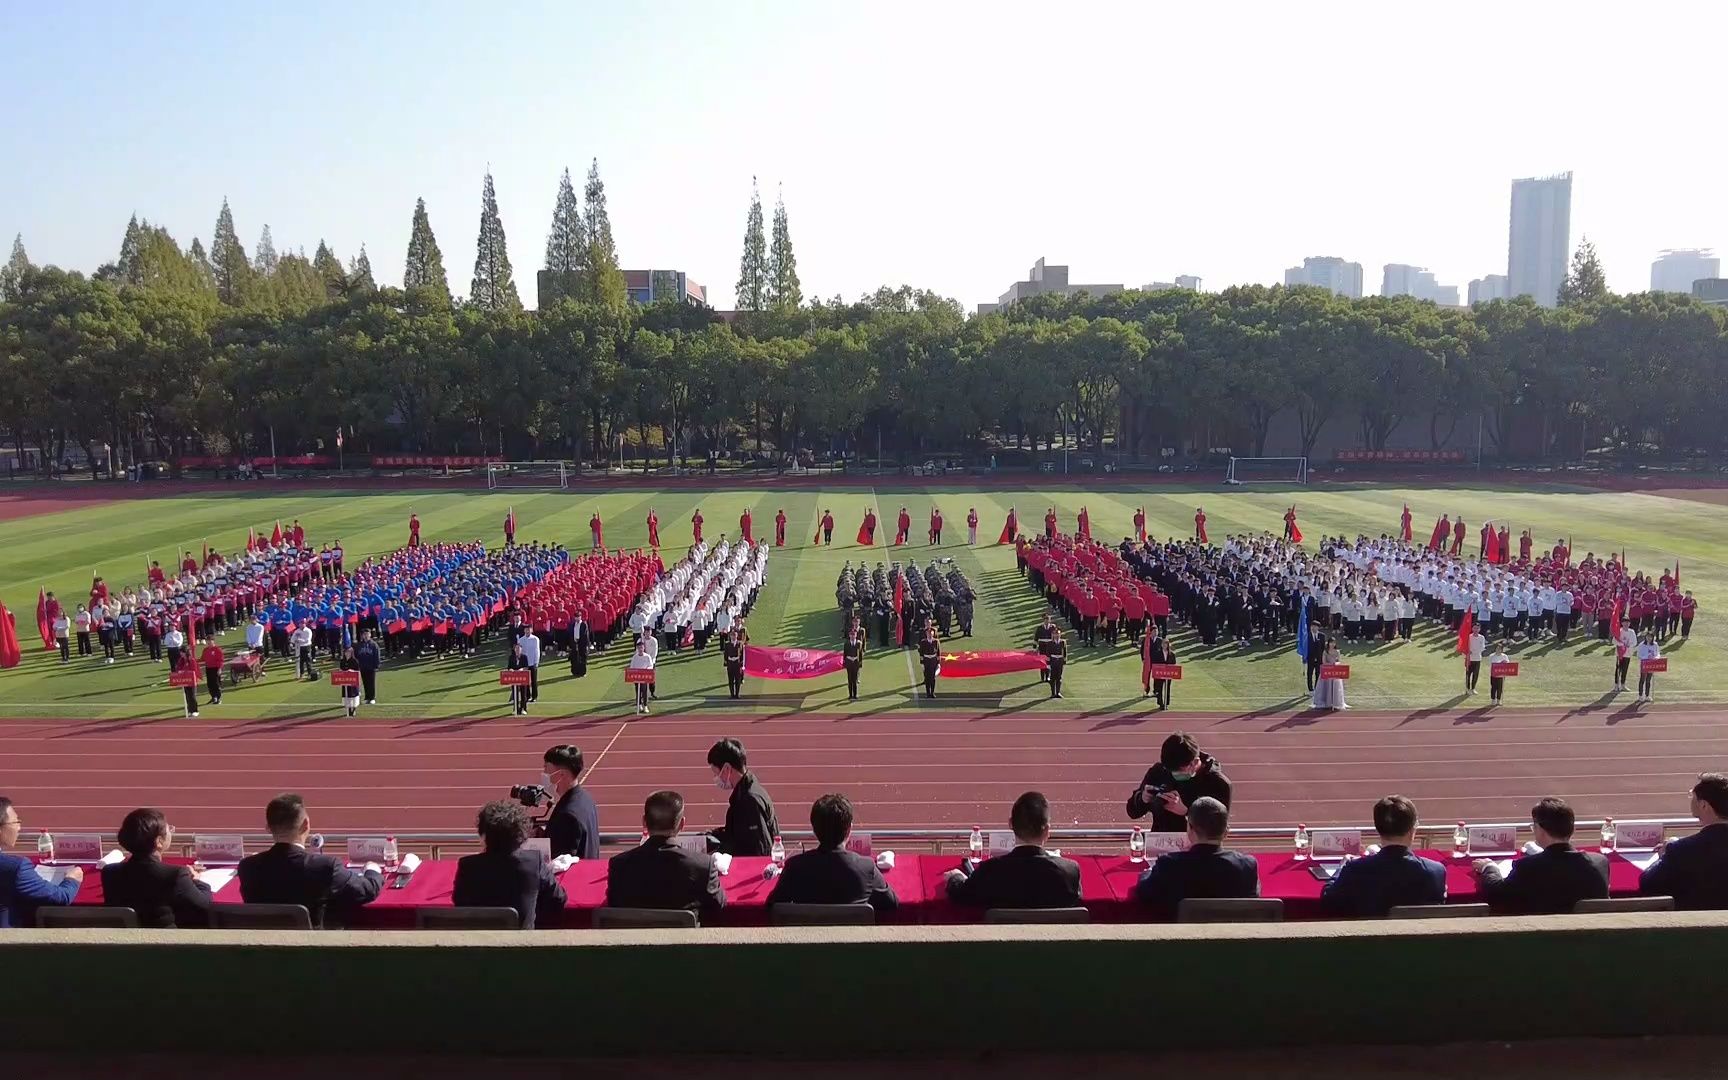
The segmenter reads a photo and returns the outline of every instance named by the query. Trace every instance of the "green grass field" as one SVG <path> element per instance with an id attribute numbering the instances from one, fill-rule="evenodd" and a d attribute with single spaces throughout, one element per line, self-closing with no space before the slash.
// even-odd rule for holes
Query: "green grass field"
<path id="1" fill-rule="evenodd" d="M 299 517 L 314 545 L 339 537 L 352 563 L 405 542 L 408 513 L 418 512 L 426 538 L 500 541 L 506 507 L 515 506 L 520 536 L 587 548 L 589 515 L 599 508 L 609 544 L 645 545 L 647 511 L 657 509 L 670 563 L 689 541 L 689 516 L 700 504 L 710 534 L 734 532 L 746 506 L 769 537 L 777 508 L 789 515 L 789 546 L 770 555 L 768 584 L 749 622 L 753 643 L 837 647 L 839 622 L 832 586 L 843 562 L 884 559 L 885 548 L 860 549 L 850 542 L 866 505 L 875 504 L 889 528 L 900 505 L 909 506 L 918 538 L 933 500 L 949 522 L 943 554 L 954 557 L 981 593 L 973 648 L 1024 647 L 1041 610 L 1037 599 L 1015 571 L 1011 547 L 965 547 L 965 512 L 978 508 L 982 543 L 992 543 L 1011 504 L 1031 528 L 1053 504 L 1068 531 L 1081 504 L 1090 507 L 1095 537 L 1115 539 L 1130 531 L 1134 506 L 1145 506 L 1154 535 L 1187 535 L 1196 504 L 1205 506 L 1214 543 L 1228 533 L 1280 529 L 1282 508 L 1294 499 L 1310 545 L 1321 535 L 1391 532 L 1407 499 L 1422 537 L 1440 512 L 1462 513 L 1474 537 L 1484 516 L 1532 528 L 1541 543 L 1571 534 L 1576 554 L 1625 550 L 1633 567 L 1656 572 L 1679 561 L 1701 611 L 1690 642 L 1670 645 L 1671 670 L 1658 684 L 1658 702 L 1697 703 L 1728 700 L 1728 635 L 1720 615 L 1728 601 L 1728 509 L 1706 503 L 1654 495 L 1552 490 L 1354 488 L 1282 490 L 984 490 L 963 488 L 687 491 L 682 489 L 531 493 L 273 491 L 264 484 L 236 492 L 126 501 L 0 522 L 0 598 L 16 613 L 27 656 L 21 667 L 0 674 L 0 716 L 133 717 L 177 712 L 178 696 L 143 654 L 108 667 L 90 659 L 63 666 L 38 646 L 33 603 L 42 584 L 75 603 L 98 572 L 115 588 L 141 581 L 149 558 L 168 564 L 205 541 L 226 553 L 243 546 L 247 528 Z M 729 701 L 716 649 L 662 658 L 659 710 L 740 714 L 923 712 L 910 655 L 877 650 L 866 665 L 860 702 L 847 703 L 843 677 L 802 683 L 747 682 L 744 701 Z M 1064 700 L 1054 703 L 1033 675 L 942 682 L 935 707 L 981 714 L 1144 712 L 1137 656 L 1125 642 L 1114 649 L 1074 649 Z M 1175 709 L 1236 712 L 1302 705 L 1303 677 L 1291 647 L 1203 650 L 1184 632 L 1175 643 L 1186 673 L 1175 694 Z M 1360 709 L 1415 709 L 1455 704 L 1462 671 L 1447 635 L 1420 627 L 1414 643 L 1351 650 L 1350 702 Z M 504 714 L 507 706 L 495 679 L 502 651 L 472 659 L 386 665 L 376 714 L 401 717 Z M 1508 691 L 1509 705 L 1574 706 L 1596 701 L 1610 683 L 1606 644 L 1522 647 L 1522 675 Z M 628 714 L 622 650 L 614 648 L 577 681 L 558 663 L 547 668 L 537 711 L 542 714 Z M 279 661 L 272 678 L 230 693 L 208 717 L 285 716 L 338 708 L 329 683 L 298 683 Z M 836 514 L 836 546 L 822 550 L 810 544 L 822 508 Z M 931 553 L 920 542 L 900 551 L 921 564 Z"/>

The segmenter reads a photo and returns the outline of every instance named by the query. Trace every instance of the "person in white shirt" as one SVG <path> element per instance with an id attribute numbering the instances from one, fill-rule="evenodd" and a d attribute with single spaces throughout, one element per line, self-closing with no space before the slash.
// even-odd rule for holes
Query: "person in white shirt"
<path id="1" fill-rule="evenodd" d="M 530 626 L 519 638 L 517 642 L 530 675 L 527 700 L 529 704 L 537 701 L 538 685 L 538 669 L 541 658 L 541 642 Z"/>
<path id="2" fill-rule="evenodd" d="M 628 665 L 631 670 L 645 670 L 652 673 L 655 666 L 655 657 L 649 653 L 646 643 L 638 642 L 636 650 Z M 635 683 L 636 699 L 636 713 L 646 715 L 649 711 L 649 683 Z"/>
<path id="3" fill-rule="evenodd" d="M 317 674 L 314 666 L 312 645 L 314 638 L 314 632 L 311 626 L 304 624 L 297 626 L 290 639 L 297 658 L 297 679 L 303 676 L 311 681 L 317 681 Z"/>
<path id="4" fill-rule="evenodd" d="M 166 652 L 168 666 L 171 671 L 178 669 L 181 650 L 186 646 L 186 639 L 180 628 L 180 624 L 177 620 L 169 623 L 163 638 L 163 646 Z"/>
<path id="5" fill-rule="evenodd" d="M 58 612 L 53 622 L 52 631 L 59 650 L 61 663 L 69 663 L 70 657 L 69 641 L 70 622 L 63 610 Z"/>
<path id="6" fill-rule="evenodd" d="M 1650 631 L 1646 632 L 1637 647 L 1636 654 L 1641 666 L 1638 687 L 1638 702 L 1653 702 L 1653 684 L 1654 674 L 1643 670 L 1643 662 L 1662 658 L 1659 647 Z"/>
<path id="7" fill-rule="evenodd" d="M 1556 592 L 1554 599 L 1554 620 L 1557 644 L 1565 645 L 1573 614 L 1573 595 L 1569 590 L 1562 588 Z"/>
<path id="8" fill-rule="evenodd" d="M 1639 644 L 1636 631 L 1629 625 L 1622 625 L 1619 637 L 1615 642 L 1616 652 L 1615 678 L 1613 692 L 1623 692 L 1630 662 L 1637 650 Z"/>
<path id="9" fill-rule="evenodd" d="M 1495 665 L 1510 663 L 1510 656 L 1505 652 L 1506 644 L 1503 640 L 1497 645 L 1494 653 L 1489 656 L 1491 693 L 1491 705 L 1498 706 L 1503 704 L 1503 698 L 1505 678 L 1494 674 Z"/>
<path id="10" fill-rule="evenodd" d="M 262 651 L 264 636 L 264 623 L 257 618 L 247 623 L 245 630 L 246 643 L 249 651 L 257 653 Z"/>
<path id="11" fill-rule="evenodd" d="M 1486 639 L 1480 627 L 1473 628 L 1467 643 L 1467 658 L 1465 682 L 1467 695 L 1474 696 L 1477 692 L 1481 663 L 1486 645 Z"/>

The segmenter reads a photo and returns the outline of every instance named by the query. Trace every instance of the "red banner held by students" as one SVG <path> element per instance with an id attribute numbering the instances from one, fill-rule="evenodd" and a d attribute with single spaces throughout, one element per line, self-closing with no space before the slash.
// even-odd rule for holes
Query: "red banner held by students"
<path id="1" fill-rule="evenodd" d="M 836 651 L 758 646 L 746 646 L 745 651 L 745 674 L 760 678 L 790 680 L 815 678 L 842 671 L 844 664 L 843 654 Z"/>
<path id="2" fill-rule="evenodd" d="M 946 652 L 941 655 L 939 675 L 948 678 L 961 678 L 980 677 L 1024 671 L 1045 670 L 1048 666 L 1048 658 L 1036 652 L 1004 650 L 984 651 L 971 650 L 959 652 Z"/>
<path id="3" fill-rule="evenodd" d="M 0 602 L 0 669 L 8 669 L 16 666 L 21 662 L 22 652 L 17 634 L 14 615 Z"/>

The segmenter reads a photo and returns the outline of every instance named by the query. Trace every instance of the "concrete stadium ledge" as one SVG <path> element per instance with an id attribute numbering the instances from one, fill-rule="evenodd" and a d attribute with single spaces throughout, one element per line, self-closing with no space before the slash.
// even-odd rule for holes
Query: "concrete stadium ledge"
<path id="1" fill-rule="evenodd" d="M 852 1058 L 903 1053 L 1144 1049 L 1161 1016 L 1185 1045 L 1255 1046 L 1717 1033 L 1721 958 L 1728 955 L 1728 913 L 1655 913 L 1531 918 L 1195 926 L 918 927 L 506 933 L 113 931 L 8 931 L 0 934 L 0 1042 L 17 1051 L 87 1046 L 90 1032 L 129 1052 L 184 1049 L 192 1032 L 203 1051 L 242 1053 L 258 1046 L 262 1031 L 317 1030 L 323 1052 L 369 1052 L 398 1041 L 420 1053 L 534 1055 L 545 1045 L 522 1032 L 551 1017 L 579 1018 L 583 1051 L 594 1055 L 762 1053 Z M 163 1025 L 161 1005 L 185 1022 Z"/>

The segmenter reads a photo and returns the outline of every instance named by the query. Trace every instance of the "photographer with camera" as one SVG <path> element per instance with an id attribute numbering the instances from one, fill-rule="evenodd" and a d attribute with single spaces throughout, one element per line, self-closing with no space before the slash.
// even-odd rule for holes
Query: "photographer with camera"
<path id="1" fill-rule="evenodd" d="M 543 756 L 543 774 L 539 785 L 514 786 L 509 794 L 526 808 L 536 808 L 551 803 L 551 809 L 545 818 L 536 822 L 535 834 L 549 839 L 552 858 L 557 858 L 566 854 L 590 860 L 599 858 L 600 837 L 597 807 L 591 795 L 577 783 L 584 766 L 583 754 L 575 745 L 560 745 L 548 749 Z"/>
<path id="2" fill-rule="evenodd" d="M 1214 798 L 1227 809 L 1231 801 L 1232 785 L 1213 756 L 1201 753 L 1191 736 L 1181 731 L 1168 736 L 1162 744 L 1159 762 L 1147 771 L 1140 785 L 1128 798 L 1126 807 L 1129 818 L 1139 819 L 1151 813 L 1153 832 L 1184 832 L 1187 828 L 1187 807 L 1202 797 Z"/>

